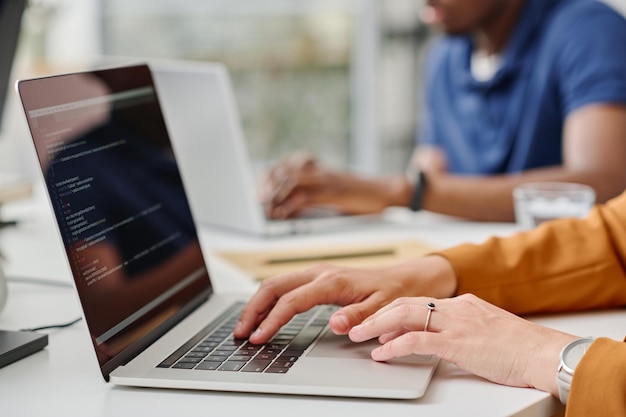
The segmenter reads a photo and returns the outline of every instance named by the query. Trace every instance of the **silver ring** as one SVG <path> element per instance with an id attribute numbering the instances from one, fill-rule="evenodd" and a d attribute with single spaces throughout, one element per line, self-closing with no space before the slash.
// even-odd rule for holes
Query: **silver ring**
<path id="1" fill-rule="evenodd" d="M 430 321 L 432 312 L 435 310 L 435 305 L 433 302 L 429 302 L 427 305 L 428 310 L 427 313 L 424 329 L 425 332 L 428 332 L 428 328 Z"/>

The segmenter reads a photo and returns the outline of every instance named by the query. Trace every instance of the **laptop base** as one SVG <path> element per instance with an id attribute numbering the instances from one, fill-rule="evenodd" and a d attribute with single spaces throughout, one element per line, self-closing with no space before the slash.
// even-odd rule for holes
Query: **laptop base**
<path id="1" fill-rule="evenodd" d="M 40 334 L 28 331 L 10 331 L 0 330 L 0 368 L 10 364 L 43 349 L 48 343 L 48 334 Z"/>

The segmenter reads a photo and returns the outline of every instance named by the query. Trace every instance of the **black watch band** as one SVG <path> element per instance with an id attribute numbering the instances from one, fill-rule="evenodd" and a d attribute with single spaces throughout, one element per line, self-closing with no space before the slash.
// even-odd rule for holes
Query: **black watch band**
<path id="1" fill-rule="evenodd" d="M 420 170 L 415 180 L 414 190 L 412 199 L 409 207 L 413 211 L 420 211 L 423 206 L 423 200 L 427 186 L 427 182 L 426 175 Z"/>

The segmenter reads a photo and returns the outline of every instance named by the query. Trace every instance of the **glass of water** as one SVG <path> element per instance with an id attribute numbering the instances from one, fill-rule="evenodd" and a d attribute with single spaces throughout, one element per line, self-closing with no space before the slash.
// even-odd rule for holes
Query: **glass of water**
<path id="1" fill-rule="evenodd" d="M 519 226 L 525 229 L 531 229 L 545 221 L 566 217 L 584 218 L 595 203 L 595 192 L 592 187 L 580 184 L 561 182 L 536 182 L 521 185 L 514 189 L 513 194 L 516 220 Z"/>

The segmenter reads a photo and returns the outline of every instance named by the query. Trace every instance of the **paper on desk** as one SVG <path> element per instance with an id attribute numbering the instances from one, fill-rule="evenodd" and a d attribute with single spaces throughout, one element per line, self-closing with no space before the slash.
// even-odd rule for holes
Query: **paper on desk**
<path id="1" fill-rule="evenodd" d="M 363 244 L 311 247 L 299 249 L 252 251 L 239 251 L 235 252 L 227 251 L 217 253 L 222 258 L 245 271 L 258 280 L 262 280 L 278 274 L 305 269 L 310 266 L 321 263 L 325 263 L 349 267 L 375 267 L 393 264 L 405 259 L 414 258 L 431 252 L 436 249 L 434 246 L 417 240 L 404 240 L 373 244 Z"/>

